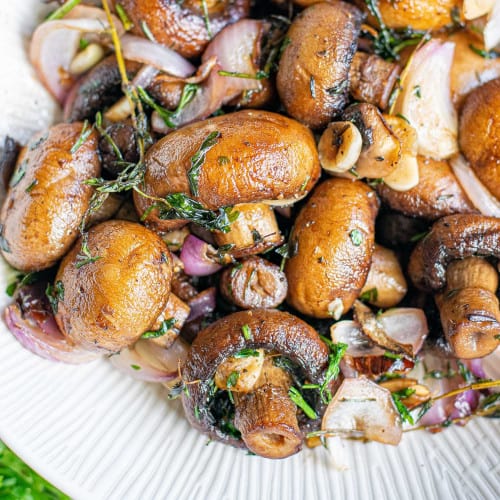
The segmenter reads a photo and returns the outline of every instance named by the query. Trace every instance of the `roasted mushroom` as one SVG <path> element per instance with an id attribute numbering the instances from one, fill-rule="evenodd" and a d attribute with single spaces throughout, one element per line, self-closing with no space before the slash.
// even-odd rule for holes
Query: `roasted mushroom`
<path id="1" fill-rule="evenodd" d="M 375 192 L 361 182 L 337 178 L 327 180 L 317 187 L 313 194 L 299 214 L 289 238 L 289 255 L 285 268 L 289 288 L 287 301 L 300 312 L 319 318 L 338 318 L 349 310 L 363 287 L 369 272 L 374 245 L 374 224 L 379 205 Z"/>
<path id="2" fill-rule="evenodd" d="M 189 0 L 180 2 L 176 0 L 120 0 L 120 4 L 134 24 L 133 32 L 143 37 L 145 29 L 149 31 L 157 42 L 171 48 L 185 57 L 194 57 L 200 55 L 212 37 L 225 26 L 247 16 L 250 8 L 250 0 L 226 0 L 220 1 L 208 0 L 204 2 Z"/>
<path id="3" fill-rule="evenodd" d="M 136 208 L 142 217 L 146 211 L 146 223 L 162 231 L 167 231 L 186 224 L 186 220 L 165 220 L 172 215 L 169 210 L 165 216 L 158 209 L 158 200 L 170 194 L 179 193 L 192 196 L 207 209 L 216 210 L 239 203 L 270 201 L 279 204 L 291 203 L 305 197 L 320 176 L 320 169 L 316 146 L 311 132 L 299 123 L 277 114 L 263 111 L 241 111 L 198 122 L 171 133 L 159 141 L 148 150 L 145 160 L 144 192 L 147 197 L 134 193 Z"/>
<path id="4" fill-rule="evenodd" d="M 316 129 L 324 127 L 334 118 L 340 114 L 347 104 L 349 87 L 349 69 L 356 49 L 359 32 L 363 16 L 357 8 L 342 1 L 333 1 L 329 3 L 319 3 L 307 8 L 294 19 L 286 36 L 289 41 L 284 50 L 280 60 L 276 83 L 280 98 L 288 114 L 312 128 Z"/>
<path id="5" fill-rule="evenodd" d="M 172 273 L 172 262 L 169 250 L 158 235 L 138 224 L 125 221 L 107 221 L 89 229 L 86 241 L 78 240 L 72 249 L 64 258 L 56 275 L 53 298 L 56 303 L 56 321 L 64 335 L 77 345 L 90 350 L 114 352 L 131 345 L 146 331 L 151 329 L 160 314 L 165 308 L 169 296 Z"/>
<path id="6" fill-rule="evenodd" d="M 500 144 L 498 139 L 500 135 L 500 77 L 486 83 L 470 92 L 464 100 L 460 115 L 459 134 L 459 141 L 462 152 L 479 178 L 495 197 L 500 200 Z"/>
<path id="7" fill-rule="evenodd" d="M 10 180 L 10 187 L 0 215 L 1 229 L 1 249 L 4 257 L 14 268 L 27 272 L 49 268 L 57 262 L 69 249 L 78 236 L 78 228 L 88 207 L 94 189 L 84 182 L 100 174 L 100 163 L 97 151 L 98 138 L 96 132 L 80 123 L 55 125 L 47 131 L 34 136 L 19 156 L 16 168 Z"/>
<path id="8" fill-rule="evenodd" d="M 247 447 L 256 453 L 266 457 L 283 458 L 299 451 L 302 443 L 302 430 L 297 418 L 297 407 L 288 396 L 289 375 L 274 363 L 265 368 L 266 362 L 254 364 L 253 369 L 262 370 L 263 379 L 252 392 L 237 393 L 234 398 L 236 409 L 232 410 L 214 395 L 212 381 L 219 367 L 228 360 L 240 357 L 261 356 L 258 350 L 263 349 L 274 359 L 283 358 L 294 363 L 310 383 L 322 383 L 325 370 L 328 364 L 328 349 L 314 329 L 291 314 L 274 310 L 262 309 L 235 313 L 220 319 L 199 333 L 193 344 L 182 373 L 186 389 L 183 393 L 183 403 L 186 415 L 192 426 L 215 439 L 239 447 Z M 228 389 L 234 388 L 240 375 L 236 370 L 230 373 L 226 370 L 218 375 L 219 385 Z"/>
<path id="9" fill-rule="evenodd" d="M 277 265 L 273 264 L 258 256 L 253 256 L 243 260 L 236 264 L 225 269 L 220 278 L 220 289 L 221 293 L 227 300 L 244 309 L 267 308 L 274 308 L 278 306 L 285 300 L 287 292 L 287 282 L 285 274 L 280 269 Z"/>
<path id="10" fill-rule="evenodd" d="M 495 294 L 498 284 L 497 270 L 485 259 L 490 257 L 496 259 L 500 258 L 500 219 L 478 215 L 457 215 L 443 217 L 433 225 L 430 232 L 417 246 L 412 253 L 408 269 L 410 277 L 416 286 L 425 291 L 437 293 L 436 301 L 440 310 L 441 321 L 444 333 L 455 355 L 460 358 L 476 358 L 483 357 L 492 352 L 499 345 L 500 323 L 499 301 Z"/>

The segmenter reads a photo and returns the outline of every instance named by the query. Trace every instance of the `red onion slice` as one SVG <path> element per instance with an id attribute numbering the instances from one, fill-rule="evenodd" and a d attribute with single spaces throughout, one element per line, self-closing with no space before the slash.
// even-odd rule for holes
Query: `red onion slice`
<path id="1" fill-rule="evenodd" d="M 216 306 L 216 287 L 211 287 L 201 292 L 187 302 L 191 310 L 186 322 L 190 322 L 203 317 L 211 313 L 215 310 Z"/>
<path id="2" fill-rule="evenodd" d="M 94 360 L 101 356 L 99 353 L 91 352 L 69 344 L 66 339 L 58 329 L 53 316 L 45 318 L 39 323 L 26 315 L 24 318 L 18 304 L 12 304 L 5 309 L 5 319 L 7 326 L 16 339 L 20 342 L 22 346 L 40 357 L 53 361 L 57 361 L 72 364 L 77 364 L 86 363 Z"/>
<path id="3" fill-rule="evenodd" d="M 40 79 L 56 99 L 62 104 L 74 81 L 68 71 L 69 66 L 77 51 L 82 34 L 91 33 L 105 34 L 110 28 L 104 11 L 97 8 L 85 6 L 76 6 L 67 17 L 59 20 L 47 21 L 39 25 L 33 34 L 30 47 L 30 59 L 35 68 Z M 116 17 L 114 23 L 120 33 L 124 30 Z"/>
<path id="4" fill-rule="evenodd" d="M 357 379 L 345 378 L 326 410 L 322 422 L 322 429 L 344 437 L 363 438 L 387 444 L 398 445 L 402 436 L 402 428 L 399 414 L 395 407 L 389 391 L 363 376 Z"/>
<path id="5" fill-rule="evenodd" d="M 144 38 L 128 34 L 125 34 L 120 40 L 124 58 L 128 60 L 140 62 L 152 66 L 161 71 L 178 77 L 185 78 L 193 74 L 196 69 L 190 62 L 173 50 Z"/>
<path id="6" fill-rule="evenodd" d="M 450 164 L 454 173 L 463 189 L 473 204 L 483 215 L 496 217 L 500 217 L 500 203 L 480 181 L 466 160 L 462 155 L 457 155 L 450 160 Z"/>
<path id="7" fill-rule="evenodd" d="M 164 349 L 148 340 L 141 340 L 133 347 L 124 349 L 117 354 L 110 356 L 110 360 L 114 367 L 123 373 L 129 375 L 138 380 L 157 383 L 173 381 L 178 377 L 179 369 L 179 363 L 182 365 L 187 356 L 188 349 L 188 345 L 183 339 L 179 338 L 168 349 Z M 137 350 L 137 344 L 141 344 Z"/>
<path id="8" fill-rule="evenodd" d="M 213 274 L 221 269 L 221 265 L 213 261 L 208 255 L 210 253 L 215 254 L 215 249 L 204 241 L 190 234 L 184 241 L 180 255 L 180 258 L 183 263 L 185 273 L 192 276 L 207 276 Z"/>

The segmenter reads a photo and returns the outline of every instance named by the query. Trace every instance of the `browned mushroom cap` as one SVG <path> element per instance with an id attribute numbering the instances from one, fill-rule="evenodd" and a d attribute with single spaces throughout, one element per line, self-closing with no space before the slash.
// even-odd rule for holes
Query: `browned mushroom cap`
<path id="1" fill-rule="evenodd" d="M 289 359 L 299 367 L 311 383 L 321 383 L 324 371 L 328 363 L 328 347 L 324 344 L 315 330 L 304 322 L 291 314 L 275 310 L 258 309 L 260 310 L 236 312 L 217 321 L 199 333 L 194 341 L 183 371 L 183 379 L 187 388 L 182 397 L 186 416 L 193 427 L 207 434 L 212 438 L 239 447 L 245 446 L 241 440 L 226 434 L 218 427 L 209 407 L 211 381 L 219 365 L 229 357 L 244 349 L 263 349 L 275 352 Z"/>
<path id="2" fill-rule="evenodd" d="M 418 244 L 411 256 L 408 270 L 413 283 L 419 288 L 426 291 L 436 291 L 442 289 L 446 284 L 446 269 L 452 260 L 476 256 L 500 258 L 500 219 L 486 216 L 470 214 L 455 214 L 443 218 L 434 223 L 429 234 Z"/>
<path id="3" fill-rule="evenodd" d="M 253 256 L 225 269 L 221 275 L 220 280 L 220 289 L 222 294 L 227 300 L 244 309 L 267 308 L 272 308 L 276 307 L 284 301 L 287 293 L 287 281 L 285 275 L 278 266 L 260 257 Z"/>
<path id="4" fill-rule="evenodd" d="M 134 24 L 132 32 L 143 37 L 145 29 L 149 29 L 156 41 L 176 51 L 185 57 L 194 57 L 200 55 L 212 37 L 216 34 L 225 26 L 247 16 L 249 12 L 251 2 L 247 0 L 207 0 L 203 2 L 196 0 L 120 0 L 120 3 Z M 208 19 L 204 12 L 205 5 L 207 10 Z"/>
<path id="5" fill-rule="evenodd" d="M 93 119 L 96 113 L 113 104 L 123 96 L 121 88 L 121 76 L 117 64 L 116 57 L 113 55 L 106 58 L 98 64 L 90 71 L 78 81 L 69 94 L 65 105 L 64 114 L 65 121 L 76 121 L 86 119 Z M 140 69 L 140 64 L 132 62 L 127 62 L 127 73 L 130 78 Z"/>
<path id="6" fill-rule="evenodd" d="M 416 286 L 426 290 L 441 291 L 435 298 L 440 311 L 441 322 L 444 333 L 454 354 L 461 358 L 473 358 L 482 357 L 492 352 L 499 345 L 500 325 L 500 316 L 499 301 L 495 294 L 498 284 L 497 270 L 481 256 L 498 258 L 500 254 L 500 219 L 475 215 L 452 215 L 444 218 L 434 224 L 429 235 L 417 245 L 410 258 L 409 273 Z"/>
<path id="7" fill-rule="evenodd" d="M 461 111 L 459 127 L 459 143 L 464 154 L 479 178 L 495 197 L 500 198 L 500 77 L 475 89 L 466 97 Z"/>
<path id="8" fill-rule="evenodd" d="M 340 1 L 333 1 L 329 3 L 320 3 L 307 8 L 295 18 L 286 36 L 290 42 L 283 51 L 277 75 L 277 89 L 282 102 L 288 114 L 312 128 L 321 128 L 327 125 L 331 119 L 339 115 L 347 104 L 349 87 L 349 70 L 356 47 L 361 23 L 363 16 L 356 7 Z"/>
<path id="9" fill-rule="evenodd" d="M 417 156 L 419 172 L 419 184 L 408 191 L 397 191 L 390 188 L 384 183 L 377 184 L 377 191 L 383 201 L 393 209 L 410 216 L 433 220 L 456 213 L 473 213 L 477 212 L 458 182 L 447 162 Z"/>

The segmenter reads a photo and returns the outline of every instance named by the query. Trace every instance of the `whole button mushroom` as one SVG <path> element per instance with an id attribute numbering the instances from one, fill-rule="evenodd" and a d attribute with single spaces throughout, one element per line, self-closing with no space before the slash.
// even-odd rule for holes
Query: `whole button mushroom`
<path id="1" fill-rule="evenodd" d="M 470 214 L 457 214 L 442 218 L 433 225 L 430 232 L 415 248 L 410 259 L 408 272 L 415 285 L 422 290 L 436 293 L 436 302 L 440 311 L 441 321 L 444 333 L 456 357 L 469 359 L 483 357 L 494 351 L 499 344 L 500 326 L 500 317 L 499 302 L 495 294 L 498 286 L 498 272 L 485 258 L 499 259 L 500 255 L 500 219 L 496 218 Z"/>
<path id="2" fill-rule="evenodd" d="M 191 124 L 164 137 L 148 150 L 145 160 L 146 167 L 143 190 L 146 196 L 134 192 L 134 201 L 139 214 L 144 217 L 146 223 L 161 231 L 167 231 L 186 225 L 186 220 L 171 220 L 171 212 L 162 213 L 163 205 L 159 202 L 170 195 L 176 195 L 175 201 L 185 201 L 185 196 L 190 196 L 205 209 L 217 210 L 240 203 L 271 202 L 282 205 L 296 201 L 306 196 L 320 176 L 320 166 L 314 137 L 308 128 L 295 121 L 274 113 L 263 111 L 240 111 Z M 196 210 L 192 209 L 191 214 L 196 218 Z M 183 205 L 177 208 L 184 209 Z"/>
<path id="3" fill-rule="evenodd" d="M 289 256 L 285 268 L 289 288 L 287 300 L 290 304 L 302 313 L 319 318 L 333 317 L 337 319 L 350 309 L 363 288 L 369 272 L 374 248 L 374 225 L 379 205 L 375 192 L 362 182 L 339 178 L 331 178 L 318 186 L 298 216 L 289 238 Z"/>
<path id="4" fill-rule="evenodd" d="M 100 162 L 97 151 L 98 139 L 96 132 L 80 123 L 55 125 L 46 132 L 35 135 L 21 153 L 10 181 L 10 187 L 0 215 L 2 254 L 9 264 L 22 271 L 27 272 L 37 271 L 51 267 L 67 252 L 78 236 L 78 228 L 87 209 L 94 189 L 84 182 L 100 174 Z"/>
<path id="5" fill-rule="evenodd" d="M 289 115 L 314 129 L 325 127 L 331 120 L 340 114 L 347 104 L 349 87 L 349 70 L 357 45 L 357 41 L 363 16 L 356 7 L 341 1 L 333 1 L 329 3 L 319 3 L 307 8 L 295 18 L 286 36 L 287 44 L 281 57 L 276 82 L 280 99 Z"/>
<path id="6" fill-rule="evenodd" d="M 182 376 L 186 389 L 182 394 L 184 410 L 191 425 L 211 438 L 239 447 L 246 447 L 255 453 L 268 458 L 284 458 L 298 452 L 302 446 L 303 430 L 308 424 L 300 424 L 296 406 L 289 397 L 291 380 L 287 371 L 277 366 L 276 358 L 282 358 L 295 364 L 301 373 L 312 384 L 322 384 L 329 359 L 329 350 L 316 331 L 304 322 L 291 314 L 275 310 L 258 309 L 234 313 L 215 322 L 200 332 L 194 341 L 182 372 Z M 233 413 L 222 414 L 227 406 L 217 399 L 213 384 L 222 389 L 230 390 L 234 400 Z M 262 349 L 267 353 L 264 361 Z M 249 362 L 243 358 L 254 358 Z"/>
<path id="7" fill-rule="evenodd" d="M 144 36 L 144 29 L 148 29 L 156 41 L 174 50 L 185 57 L 191 58 L 200 55 L 212 37 L 220 31 L 226 25 L 248 16 L 250 8 L 250 0 L 207 0 L 203 2 L 196 0 L 120 0 L 120 4 L 134 24 L 132 32 L 140 36 Z"/>
<path id="8" fill-rule="evenodd" d="M 500 200 L 500 77 L 474 89 L 465 99 L 461 111 L 459 123 L 459 138 L 460 148 L 478 177 L 494 196 Z"/>
<path id="9" fill-rule="evenodd" d="M 168 248 L 160 237 L 140 224 L 126 221 L 111 220 L 94 226 L 88 231 L 86 241 L 78 240 L 71 251 L 63 259 L 55 279 L 56 321 L 63 334 L 76 345 L 89 350 L 115 352 L 131 345 L 146 331 L 151 330 L 160 314 L 165 309 L 170 293 L 172 273 L 172 259 Z"/>

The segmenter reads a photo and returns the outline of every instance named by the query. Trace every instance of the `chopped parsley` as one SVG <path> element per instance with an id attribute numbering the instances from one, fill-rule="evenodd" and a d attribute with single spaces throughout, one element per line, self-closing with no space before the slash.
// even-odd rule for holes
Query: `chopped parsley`
<path id="1" fill-rule="evenodd" d="M 245 340 L 250 341 L 248 340 L 253 340 L 252 332 L 248 324 L 246 324 L 241 327 L 241 331 Z"/>
<path id="2" fill-rule="evenodd" d="M 353 229 L 349 234 L 350 238 L 352 242 L 355 246 L 359 246 L 362 244 L 363 240 L 363 235 L 360 230 L 357 229 Z"/>
<path id="3" fill-rule="evenodd" d="M 412 425 L 415 423 L 413 416 L 410 413 L 407 407 L 403 404 L 401 400 L 409 397 L 416 392 L 415 389 L 410 388 L 406 388 L 400 391 L 392 393 L 392 398 L 397 409 L 403 422 L 407 422 Z"/>
<path id="4" fill-rule="evenodd" d="M 377 301 L 378 297 L 378 291 L 376 287 L 369 289 L 362 293 L 359 298 L 364 301 L 373 302 Z"/>
<path id="5" fill-rule="evenodd" d="M 260 352 L 257 350 L 248 348 L 244 348 L 239 351 L 232 356 L 235 358 L 241 358 L 256 357 L 260 357 Z"/>
<path id="6" fill-rule="evenodd" d="M 302 395 L 297 388 L 292 386 L 289 390 L 288 394 L 293 403 L 302 410 L 307 417 L 314 420 L 318 418 L 318 415 L 304 399 Z"/>
<path id="7" fill-rule="evenodd" d="M 323 336 L 321 338 L 328 346 L 330 350 L 329 359 L 329 363 L 322 383 L 320 386 L 320 395 L 323 402 L 328 403 L 332 400 L 332 395 L 329 386 L 331 382 L 337 378 L 340 372 L 340 363 L 349 345 L 342 343 L 335 343 Z"/>
<path id="8" fill-rule="evenodd" d="M 141 339 L 146 339 L 157 338 L 163 336 L 175 326 L 176 320 L 175 318 L 170 318 L 163 321 L 162 322 L 158 330 L 147 331 L 141 335 Z"/>
<path id="9" fill-rule="evenodd" d="M 59 280 L 53 285 L 48 283 L 46 288 L 45 293 L 48 299 L 54 314 L 57 314 L 58 310 L 58 302 L 64 300 L 64 287 L 63 282 Z"/>

